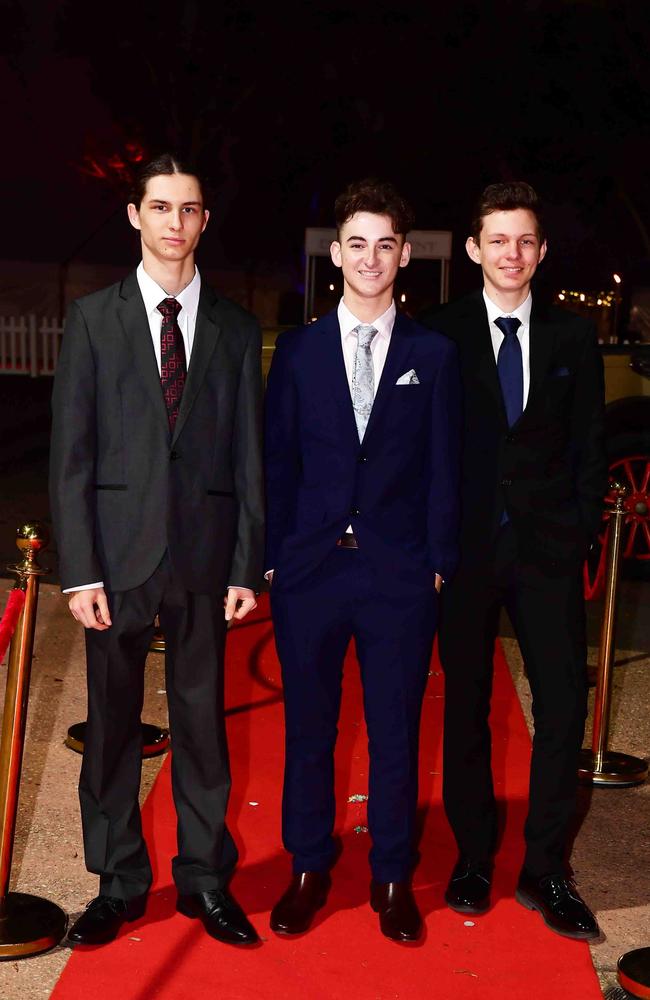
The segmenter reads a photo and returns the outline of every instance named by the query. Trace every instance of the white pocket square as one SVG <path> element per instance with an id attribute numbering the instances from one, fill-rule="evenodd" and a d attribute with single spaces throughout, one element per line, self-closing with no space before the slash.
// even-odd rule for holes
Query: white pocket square
<path id="1" fill-rule="evenodd" d="M 418 377 L 415 370 L 412 369 L 407 372 L 398 378 L 396 385 L 405 385 L 420 384 Z"/>

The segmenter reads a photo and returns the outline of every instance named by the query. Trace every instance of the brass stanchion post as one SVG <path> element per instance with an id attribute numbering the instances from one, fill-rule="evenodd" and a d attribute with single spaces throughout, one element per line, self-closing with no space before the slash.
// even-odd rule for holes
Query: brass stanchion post
<path id="1" fill-rule="evenodd" d="M 65 934 L 67 926 L 67 914 L 50 900 L 22 893 L 9 892 L 9 887 L 24 742 L 40 574 L 47 572 L 38 566 L 38 553 L 49 541 L 47 529 L 36 521 L 18 528 L 16 543 L 23 555 L 23 562 L 7 567 L 18 574 L 17 586 L 25 590 L 25 602 L 11 643 L 0 744 L 0 959 L 23 957 L 45 951 L 59 943 Z"/>
<path id="2" fill-rule="evenodd" d="M 627 787 L 641 783 L 647 778 L 648 768 L 645 761 L 630 755 L 607 750 L 611 706 L 612 674 L 615 651 L 615 630 L 617 591 L 620 569 L 620 550 L 622 529 L 625 516 L 624 500 L 627 493 L 627 487 L 617 482 L 611 484 L 611 490 L 616 496 L 615 506 L 611 514 L 608 551 L 605 602 L 601 630 L 593 726 L 592 748 L 583 748 L 580 754 L 578 773 L 580 781 L 586 784 L 615 787 Z"/>

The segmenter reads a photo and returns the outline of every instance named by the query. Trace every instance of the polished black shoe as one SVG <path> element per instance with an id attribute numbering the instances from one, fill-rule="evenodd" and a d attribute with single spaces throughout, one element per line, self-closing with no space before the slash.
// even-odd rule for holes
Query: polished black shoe
<path id="1" fill-rule="evenodd" d="M 224 943 L 240 945 L 250 945 L 260 942 L 257 933 L 240 907 L 226 890 L 213 889 L 188 895 L 178 895 L 176 908 L 179 912 L 188 917 L 201 919 L 208 934 Z"/>
<path id="2" fill-rule="evenodd" d="M 406 882 L 400 882 L 378 883 L 373 880 L 370 886 L 370 901 L 372 909 L 379 914 L 381 931 L 387 938 L 404 943 L 416 942 L 422 934 L 422 919 L 416 904 L 410 884 Z"/>
<path id="3" fill-rule="evenodd" d="M 454 868 L 445 893 L 445 900 L 448 906 L 459 913 L 476 914 L 484 913 L 489 909 L 492 872 L 492 867 L 490 863 L 477 863 L 468 858 L 460 857 Z"/>
<path id="4" fill-rule="evenodd" d="M 600 932 L 596 919 L 580 895 L 573 881 L 564 875 L 550 875 L 540 878 L 535 878 L 522 871 L 514 896 L 518 902 L 529 909 L 538 911 L 546 924 L 550 929 L 563 936 L 580 940 L 592 940 L 599 936 Z"/>
<path id="5" fill-rule="evenodd" d="M 308 930 L 317 911 L 325 905 L 331 884 L 331 879 L 328 873 L 307 871 L 294 875 L 286 891 L 272 909 L 270 921 L 271 929 L 276 933 L 286 935 L 303 933 Z"/>
<path id="6" fill-rule="evenodd" d="M 76 921 L 68 932 L 68 940 L 74 943 L 93 945 L 103 944 L 114 940 L 122 924 L 127 921 L 134 921 L 144 914 L 146 903 L 146 895 L 135 897 L 129 900 L 108 896 L 100 895 L 89 902 L 84 912 Z"/>

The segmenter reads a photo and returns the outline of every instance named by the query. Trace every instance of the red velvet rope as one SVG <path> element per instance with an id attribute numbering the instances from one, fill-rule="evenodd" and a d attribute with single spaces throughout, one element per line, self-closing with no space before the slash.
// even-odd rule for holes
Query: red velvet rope
<path id="1" fill-rule="evenodd" d="M 25 594 L 21 588 L 13 588 L 10 593 L 4 613 L 0 622 L 0 663 L 1 663 L 14 632 L 19 618 L 25 603 Z"/>
<path id="2" fill-rule="evenodd" d="M 608 520 L 605 530 L 602 541 L 598 565 L 595 575 L 591 580 L 587 563 L 584 564 L 583 580 L 584 584 L 584 596 L 587 601 L 599 599 L 603 595 L 604 591 L 606 574 L 607 552 L 609 543 L 610 522 Z"/>

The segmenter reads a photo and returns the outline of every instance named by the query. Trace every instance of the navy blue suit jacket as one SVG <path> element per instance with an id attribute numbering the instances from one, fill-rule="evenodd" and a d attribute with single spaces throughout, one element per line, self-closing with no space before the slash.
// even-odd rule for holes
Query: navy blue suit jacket
<path id="1" fill-rule="evenodd" d="M 460 383 L 455 344 L 398 313 L 363 443 L 359 442 L 344 362 L 338 318 L 335 311 L 309 326 L 288 331 L 279 336 L 269 376 L 266 397 L 267 542 L 265 568 L 275 570 L 274 587 L 294 587 L 313 571 L 334 547 L 337 539 L 351 523 L 361 548 L 383 577 L 395 583 L 432 585 L 435 572 L 448 579 L 457 564 L 458 488 L 460 437 Z M 414 368 L 419 384 L 396 385 L 399 378 Z"/>

